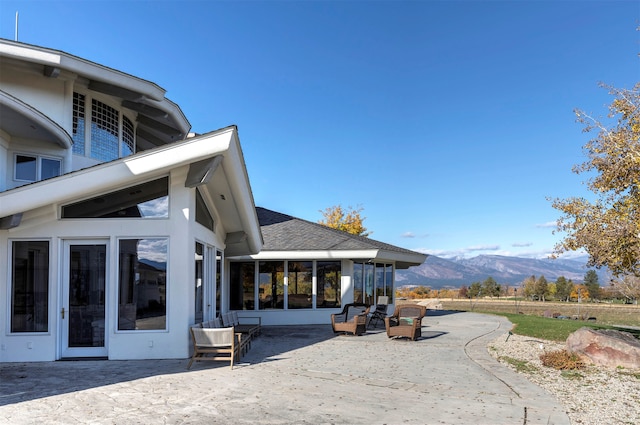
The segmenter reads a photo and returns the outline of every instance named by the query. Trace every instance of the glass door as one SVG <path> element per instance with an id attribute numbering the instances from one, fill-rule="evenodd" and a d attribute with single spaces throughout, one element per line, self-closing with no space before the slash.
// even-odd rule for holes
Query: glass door
<path id="1" fill-rule="evenodd" d="M 107 350 L 105 338 L 105 314 L 107 250 L 107 244 L 103 241 L 65 241 L 64 248 L 64 260 L 62 306 L 60 312 L 60 317 L 62 325 L 62 357 L 107 357 Z"/>

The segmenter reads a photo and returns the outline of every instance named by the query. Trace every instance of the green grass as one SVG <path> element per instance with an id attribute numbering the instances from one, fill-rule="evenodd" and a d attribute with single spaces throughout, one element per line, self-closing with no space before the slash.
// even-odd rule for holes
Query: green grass
<path id="1" fill-rule="evenodd" d="M 581 328 L 587 326 L 596 329 L 612 328 L 610 326 L 602 325 L 588 324 L 583 321 L 565 320 L 518 314 L 486 311 L 481 313 L 495 314 L 505 316 L 514 326 L 513 333 L 520 335 L 536 338 L 554 341 L 565 341 L 569 334 Z"/>
<path id="2" fill-rule="evenodd" d="M 518 372 L 527 373 L 534 373 L 538 371 L 537 368 L 526 361 L 516 359 L 511 357 L 505 356 L 501 356 L 499 359 L 513 366 Z"/>

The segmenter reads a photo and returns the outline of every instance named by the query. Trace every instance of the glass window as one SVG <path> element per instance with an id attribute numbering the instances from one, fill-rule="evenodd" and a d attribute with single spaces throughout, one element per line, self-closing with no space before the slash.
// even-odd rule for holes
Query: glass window
<path id="1" fill-rule="evenodd" d="M 317 272 L 317 295 L 316 306 L 319 308 L 332 308 L 341 306 L 341 261 L 318 261 L 316 266 Z"/>
<path id="2" fill-rule="evenodd" d="M 15 168 L 15 180 L 33 181 L 37 180 L 37 156 L 16 155 Z"/>
<path id="3" fill-rule="evenodd" d="M 196 222 L 202 225 L 212 231 L 214 231 L 214 221 L 199 190 L 196 189 L 196 201 L 195 218 Z"/>
<path id="4" fill-rule="evenodd" d="M 103 161 L 110 161 L 119 158 L 119 112 L 115 109 L 99 101 L 92 99 L 91 134 L 91 157 Z"/>
<path id="5" fill-rule="evenodd" d="M 223 273 L 222 269 L 223 261 L 223 252 L 216 249 L 216 293 L 215 297 L 216 303 L 216 318 L 220 314 L 221 310 L 221 297 L 222 285 Z M 250 289 L 253 291 L 253 283 Z M 253 301 L 253 292 L 251 298 Z"/>
<path id="6" fill-rule="evenodd" d="M 62 218 L 168 218 L 168 177 L 163 178 L 99 196 L 62 207 Z"/>
<path id="7" fill-rule="evenodd" d="M 73 148 L 73 153 L 79 155 L 85 155 L 85 96 L 74 92 L 73 97 L 73 128 L 72 132 Z"/>
<path id="8" fill-rule="evenodd" d="M 288 309 L 312 308 L 312 287 L 313 265 L 312 261 L 288 261 Z"/>
<path id="9" fill-rule="evenodd" d="M 370 305 L 374 305 L 374 265 L 369 263 L 365 263 L 364 268 L 364 303 Z"/>
<path id="10" fill-rule="evenodd" d="M 388 299 L 388 303 L 391 304 L 393 303 L 394 295 L 393 290 L 394 286 L 393 269 L 393 265 L 387 264 L 385 268 L 385 295 L 389 297 Z"/>
<path id="11" fill-rule="evenodd" d="M 123 129 L 122 140 L 123 138 L 121 157 L 125 157 L 130 155 L 134 153 L 135 143 L 135 135 L 133 122 L 130 119 L 123 115 Z"/>
<path id="12" fill-rule="evenodd" d="M 204 296 L 203 289 L 204 269 L 203 271 L 204 263 L 204 245 L 197 242 L 195 244 L 195 323 L 199 323 L 203 321 L 204 314 Z"/>
<path id="13" fill-rule="evenodd" d="M 364 263 L 354 262 L 353 267 L 354 268 L 353 273 L 354 300 L 354 302 L 363 302 L 363 297 L 364 267 Z"/>
<path id="14" fill-rule="evenodd" d="M 255 290 L 255 262 L 234 262 L 230 263 L 230 310 L 254 310 Z"/>
<path id="15" fill-rule="evenodd" d="M 261 261 L 259 265 L 259 309 L 284 309 L 284 261 Z"/>
<path id="16" fill-rule="evenodd" d="M 166 330 L 166 310 L 168 245 L 168 238 L 145 238 L 143 239 L 120 239 L 119 244 L 119 283 L 118 330 Z"/>
<path id="17" fill-rule="evenodd" d="M 11 301 L 11 332 L 48 332 L 49 254 L 49 241 L 13 241 L 12 247 Z"/>
<path id="18" fill-rule="evenodd" d="M 58 176 L 60 175 L 61 162 L 59 160 L 47 158 L 41 158 L 41 180 L 42 180 Z"/>

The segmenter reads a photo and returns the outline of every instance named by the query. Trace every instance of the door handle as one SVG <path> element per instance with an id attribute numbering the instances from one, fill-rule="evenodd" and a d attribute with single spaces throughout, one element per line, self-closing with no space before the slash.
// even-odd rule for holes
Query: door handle
<path id="1" fill-rule="evenodd" d="M 61 316 L 63 320 L 65 317 L 65 311 L 64 306 L 61 310 Z"/>

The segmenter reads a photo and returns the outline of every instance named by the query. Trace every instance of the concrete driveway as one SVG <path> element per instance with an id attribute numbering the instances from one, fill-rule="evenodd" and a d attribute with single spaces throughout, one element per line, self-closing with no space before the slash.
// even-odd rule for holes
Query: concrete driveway
<path id="1" fill-rule="evenodd" d="M 563 425 L 571 423 L 563 408 L 552 395 L 498 363 L 488 354 L 486 346 L 489 341 L 507 333 L 511 325 L 504 317 L 443 311 L 430 311 L 423 322 L 422 338 L 417 341 L 389 340 L 381 327 L 361 336 L 334 336 L 329 325 L 266 327 L 233 371 L 223 362 L 198 362 L 187 372 L 187 360 L 133 361 L 90 361 L 0 364 L 0 423 L 23 424 L 322 424 L 525 424 Z"/>

